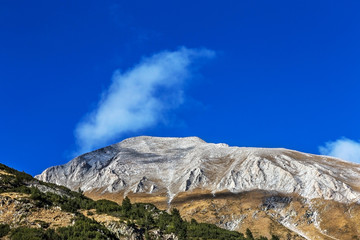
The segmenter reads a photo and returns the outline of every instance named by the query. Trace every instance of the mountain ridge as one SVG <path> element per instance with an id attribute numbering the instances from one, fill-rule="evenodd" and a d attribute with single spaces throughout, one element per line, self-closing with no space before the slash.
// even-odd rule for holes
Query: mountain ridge
<path id="1" fill-rule="evenodd" d="M 40 181 L 25 173 L 18 171 L 0 163 L 0 239 L 7 240 L 31 240 L 43 239 L 60 240 L 64 239 L 75 240 L 83 239 L 132 240 L 154 239 L 165 240 L 180 240 L 205 238 L 209 239 L 254 240 L 251 236 L 251 231 L 247 230 L 246 238 L 242 233 L 222 229 L 214 225 L 203 223 L 199 223 L 193 220 L 189 222 L 183 220 L 178 210 L 174 208 L 168 212 L 157 209 L 154 205 L 147 203 L 131 203 L 129 199 L 125 198 L 121 205 L 114 202 L 103 199 L 96 201 L 84 196 L 82 192 L 75 192 L 65 187 Z M 276 236 L 272 235 L 271 239 L 280 239 Z M 261 240 L 269 238 L 260 237 Z"/>
<path id="2" fill-rule="evenodd" d="M 356 184 L 360 181 L 360 165 L 329 157 L 310 154 L 282 148 L 262 148 L 232 147 L 222 143 L 218 144 L 208 143 L 197 137 L 179 138 L 165 138 L 142 136 L 126 139 L 119 143 L 84 154 L 63 165 L 52 167 L 34 177 L 41 180 L 66 186 L 75 190 L 80 188 L 85 191 L 100 190 L 110 193 L 124 191 L 125 195 L 130 192 L 166 193 L 170 203 L 172 198 L 181 192 L 199 188 L 207 189 L 214 193 L 226 190 L 236 193 L 258 189 L 283 193 L 296 193 L 303 197 L 310 199 L 319 198 L 347 203 L 358 202 L 360 198 L 359 185 Z"/>
<path id="3" fill-rule="evenodd" d="M 181 138 L 166 138 L 143 136 L 126 139 L 121 142 L 77 157 L 66 164 L 49 168 L 36 178 L 76 189 L 81 188 L 87 196 L 95 200 L 104 198 L 120 203 L 126 196 L 135 202 L 149 202 L 161 209 L 177 208 L 187 221 L 194 219 L 200 222 L 207 222 L 232 231 L 245 232 L 247 228 L 251 228 L 255 236 L 265 236 L 269 238 L 275 234 L 282 239 L 341 240 L 360 239 L 360 206 L 359 202 L 360 190 L 360 165 L 330 157 L 311 154 L 280 148 L 263 148 L 231 147 L 226 144 L 207 143 L 197 137 Z"/>

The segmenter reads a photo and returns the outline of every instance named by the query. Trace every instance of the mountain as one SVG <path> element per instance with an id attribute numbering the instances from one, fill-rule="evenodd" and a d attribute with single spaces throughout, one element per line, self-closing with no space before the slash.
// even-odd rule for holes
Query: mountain
<path id="1" fill-rule="evenodd" d="M 255 230 L 255 235 L 265 235 L 276 234 L 291 239 L 355 239 L 360 236 L 359 211 L 360 189 L 360 165 L 334 158 L 303 153 L 285 149 L 278 149 L 231 147 L 224 143 L 217 144 L 207 143 L 196 137 L 172 138 L 147 137 L 143 136 L 128 139 L 116 144 L 76 157 L 67 164 L 48 168 L 35 178 L 40 180 L 66 186 L 74 190 L 80 189 L 93 199 L 106 198 L 120 202 L 125 195 L 134 201 L 151 202 L 164 209 L 175 205 L 187 219 L 191 218 L 212 223 L 230 230 L 244 231 L 248 226 Z"/>
<path id="2" fill-rule="evenodd" d="M 66 240 L 95 239 L 120 240 L 137 240 L 150 239 L 167 240 L 208 239 L 253 240 L 251 231 L 247 230 L 246 238 L 242 233 L 225 230 L 211 224 L 199 223 L 194 220 L 187 222 L 183 220 L 176 208 L 172 209 L 170 213 L 157 209 L 154 205 L 145 203 L 136 203 L 132 204 L 128 198 L 124 199 L 121 205 L 111 201 L 105 200 L 95 201 L 84 196 L 82 192 L 75 192 L 62 186 L 43 182 L 33 178 L 27 174 L 0 164 L 0 239 L 7 240 Z M 275 235 L 272 239 L 278 239 Z"/>

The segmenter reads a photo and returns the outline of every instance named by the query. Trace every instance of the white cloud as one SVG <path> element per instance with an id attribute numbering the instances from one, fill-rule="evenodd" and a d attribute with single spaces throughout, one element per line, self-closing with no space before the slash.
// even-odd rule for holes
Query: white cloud
<path id="1" fill-rule="evenodd" d="M 76 138 L 80 148 L 80 152 L 92 150 L 96 147 L 101 147 L 124 134 L 130 132 L 134 132 L 157 124 L 161 119 L 162 115 L 167 111 L 178 107 L 184 100 L 183 90 L 185 81 L 192 78 L 194 67 L 199 59 L 212 58 L 215 54 L 213 51 L 205 49 L 190 49 L 183 47 L 176 51 L 164 51 L 147 58 L 143 58 L 139 64 L 124 72 L 117 70 L 114 74 L 112 83 L 99 102 L 97 108 L 92 112 L 82 121 L 78 125 L 75 131 Z"/>
<path id="2" fill-rule="evenodd" d="M 319 150 L 321 154 L 331 156 L 345 160 L 357 163 L 360 163 L 360 142 L 354 141 L 346 138 L 342 138 L 335 141 L 329 142 L 328 142 L 323 146 L 319 147 Z"/>

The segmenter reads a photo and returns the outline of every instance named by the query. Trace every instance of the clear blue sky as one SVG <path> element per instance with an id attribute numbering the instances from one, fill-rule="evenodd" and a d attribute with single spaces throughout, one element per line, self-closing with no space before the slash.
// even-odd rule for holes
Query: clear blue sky
<path id="1" fill-rule="evenodd" d="M 360 1 L 238 1 L 137 1 L 90 1 L 56 1 L 0 0 L 0 131 L 1 163 L 36 175 L 47 167 L 68 162 L 79 150 L 76 129 L 89 113 L 94 112 L 101 96 L 110 87 L 115 70 L 127 73 L 155 54 L 180 52 L 181 47 L 210 52 L 214 55 L 200 61 L 191 60 L 190 77 L 181 80 L 181 84 L 153 92 L 151 96 L 160 101 L 167 101 L 166 96 L 182 93 L 182 100 L 163 110 L 157 120 L 142 127 L 121 131 L 105 143 L 113 143 L 128 137 L 140 135 L 167 136 L 198 136 L 208 142 L 224 142 L 232 145 L 262 147 L 283 147 L 316 154 L 325 143 L 346 137 L 357 142 L 360 138 L 360 24 Z M 164 96 L 160 91 L 169 91 Z"/>

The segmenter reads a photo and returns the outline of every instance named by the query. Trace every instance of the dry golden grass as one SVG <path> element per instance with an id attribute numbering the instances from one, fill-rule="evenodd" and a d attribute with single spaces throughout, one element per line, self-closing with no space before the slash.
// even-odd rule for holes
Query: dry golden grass
<path id="1" fill-rule="evenodd" d="M 2 170 L 0 170 L 0 175 L 6 175 L 11 176 L 15 176 L 15 175 Z"/>
<path id="2" fill-rule="evenodd" d="M 105 214 L 97 214 L 95 209 L 90 209 L 92 210 L 84 210 L 80 211 L 83 215 L 87 217 L 92 218 L 98 222 L 103 223 L 115 221 L 116 222 L 120 221 L 120 218 L 119 218 Z M 88 213 L 91 212 L 91 214 Z"/>
<path id="3" fill-rule="evenodd" d="M 18 226 L 39 227 L 37 222 L 44 222 L 48 223 L 50 228 L 54 228 L 68 226 L 72 223 L 72 219 L 74 218 L 74 214 L 63 212 L 60 208 L 54 207 L 46 209 L 47 208 L 39 208 L 23 203 L 18 200 L 24 199 L 30 196 L 26 194 L 9 192 L 0 194 L 0 198 L 1 202 L 0 209 L 2 213 L 0 216 L 0 222 L 8 224 L 12 226 Z"/>
<path id="4" fill-rule="evenodd" d="M 29 222 L 33 222 L 42 221 L 50 224 L 49 228 L 65 227 L 71 225 L 74 214 L 69 213 L 61 211 L 59 208 L 51 208 L 49 209 L 40 209 L 31 213 L 27 218 Z"/>
<path id="5" fill-rule="evenodd" d="M 237 194 L 229 192 L 218 192 L 215 196 L 209 191 L 200 189 L 196 189 L 191 191 L 178 194 L 171 203 L 171 206 L 168 205 L 168 197 L 164 194 L 155 196 L 150 194 L 136 194 L 132 193 L 127 195 L 133 202 L 145 202 L 155 204 L 159 209 L 166 210 L 172 207 L 178 208 L 185 219 L 189 221 L 193 218 L 199 222 L 204 222 L 216 224 L 220 226 L 227 221 L 237 220 L 239 216 L 246 215 L 246 217 L 240 227 L 233 229 L 241 232 L 245 232 L 246 228 L 250 228 L 256 237 L 262 235 L 271 238 L 271 234 L 275 234 L 284 238 L 291 235 L 293 239 L 303 239 L 294 235 L 296 235 L 277 222 L 272 219 L 263 212 L 257 212 L 262 203 L 265 196 L 270 195 L 260 191 L 256 191 Z M 95 200 L 102 199 L 106 199 L 121 203 L 123 199 L 123 193 L 115 194 L 105 194 L 99 195 L 97 191 L 85 194 Z"/>
<path id="6" fill-rule="evenodd" d="M 305 234 L 309 239 L 318 240 L 326 240 L 337 239 L 342 240 L 359 239 L 360 233 L 360 206 L 356 204 L 349 205 L 338 203 L 333 201 L 313 200 L 311 206 L 318 211 L 319 215 L 317 219 L 318 228 L 313 218 L 309 218 L 308 213 L 312 211 L 309 205 L 305 203 L 303 199 L 297 195 L 284 195 L 292 198 L 291 202 L 281 209 L 269 209 L 265 212 L 262 206 L 265 198 L 276 194 L 262 191 L 254 191 L 235 194 L 230 192 L 219 192 L 214 195 L 209 191 L 201 189 L 194 190 L 180 193 L 174 198 L 169 207 L 166 194 L 162 193 L 158 195 L 150 194 L 127 194 L 132 202 L 147 202 L 152 203 L 161 209 L 166 210 L 172 207 L 178 208 L 185 219 L 190 220 L 193 218 L 200 222 L 212 223 L 224 227 L 226 222 L 233 222 L 238 220 L 239 224 L 233 229 L 241 232 L 245 232 L 247 228 L 251 229 L 256 237 L 262 235 L 270 238 L 272 234 L 278 235 L 283 239 L 305 239 L 298 234 Z M 98 199 L 105 198 L 116 202 L 121 203 L 123 199 L 123 193 L 115 194 L 98 194 L 101 192 L 93 192 L 85 194 L 94 199 Z M 290 216 L 293 224 L 300 233 L 297 234 L 279 223 L 282 219 L 281 215 Z"/>
<path id="7" fill-rule="evenodd" d="M 360 206 L 357 204 L 353 204 L 347 205 L 332 201 L 314 201 L 314 207 L 319 210 L 320 216 L 319 224 L 321 228 L 327 230 L 326 234 L 333 236 L 338 239 L 345 240 L 356 239 L 360 239 Z"/>
<path id="8" fill-rule="evenodd" d="M 127 195 L 131 200 L 132 203 L 140 203 L 138 202 L 146 203 L 150 203 L 155 205 L 160 209 L 165 209 L 169 206 L 168 205 L 167 203 L 168 199 L 166 194 L 160 194 L 156 195 L 144 193 L 128 193 Z M 111 193 L 107 193 L 101 194 L 101 193 L 100 189 L 99 191 L 85 192 L 86 196 L 95 200 L 105 199 L 113 201 L 119 203 L 117 204 L 121 204 L 124 198 L 124 194 L 123 192 L 115 193 L 117 194 Z"/>
<path id="9" fill-rule="evenodd" d="M 5 193 L 0 193 L 0 196 L 7 197 L 9 197 L 13 199 L 16 199 L 29 198 L 30 195 L 28 194 L 23 193 L 11 192 L 3 192 Z"/>
<path id="10" fill-rule="evenodd" d="M 245 232 L 247 228 L 251 229 L 255 237 L 264 236 L 271 238 L 271 234 L 275 234 L 285 239 L 290 236 L 294 239 L 303 239 L 290 231 L 286 228 L 270 217 L 266 213 L 258 210 L 263 202 L 263 198 L 269 194 L 261 191 L 245 192 L 240 194 L 236 194 L 228 192 L 217 193 L 215 196 L 209 192 L 197 190 L 192 192 L 179 194 L 172 203 L 172 206 L 178 208 L 183 216 L 188 220 L 192 218 L 200 222 L 206 222 L 216 224 L 223 227 L 226 222 L 233 222 L 240 221 L 240 222 L 233 230 L 241 232 Z"/>

